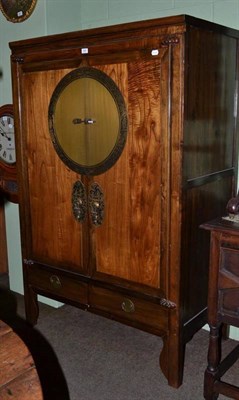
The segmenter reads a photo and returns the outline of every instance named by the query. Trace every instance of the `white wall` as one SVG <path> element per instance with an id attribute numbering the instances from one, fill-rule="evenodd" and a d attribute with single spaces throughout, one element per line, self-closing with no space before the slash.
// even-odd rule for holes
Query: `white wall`
<path id="1" fill-rule="evenodd" d="M 0 69 L 3 75 L 0 79 L 0 106 L 7 103 L 12 103 L 10 68 L 10 61 L 9 63 L 10 52 L 8 42 L 22 39 L 83 29 L 116 24 L 120 23 L 166 16 L 180 14 L 188 14 L 222 24 L 239 30 L 239 0 L 38 0 L 36 7 L 30 18 L 21 23 L 12 23 L 7 21 L 0 12 Z M 19 221 L 18 212 L 18 206 L 9 202 L 5 208 L 7 231 L 9 265 L 10 281 L 11 289 L 21 293 L 23 292 L 21 267 Z M 56 305 L 59 303 L 52 303 L 50 304 Z"/>
<path id="2" fill-rule="evenodd" d="M 132 21 L 146 19 L 161 17 L 179 14 L 187 14 L 219 23 L 235 28 L 239 28 L 239 4 L 238 0 L 81 0 L 81 17 L 82 29 L 87 28 Z"/>

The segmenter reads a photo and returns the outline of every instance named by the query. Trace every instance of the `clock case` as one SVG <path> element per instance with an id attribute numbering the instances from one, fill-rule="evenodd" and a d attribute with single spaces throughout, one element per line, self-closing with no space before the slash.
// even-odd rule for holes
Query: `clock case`
<path id="1" fill-rule="evenodd" d="M 22 22 L 29 18 L 33 11 L 36 5 L 37 1 L 38 0 L 20 0 L 22 1 L 16 0 L 0 0 L 0 9 L 7 20 L 11 22 L 16 23 Z"/>
<path id="2" fill-rule="evenodd" d="M 207 321 L 207 299 L 209 240 L 208 233 L 198 228 L 200 224 L 224 213 L 228 201 L 236 192 L 238 147 L 236 94 L 238 90 L 238 31 L 188 16 L 175 16 L 165 18 L 32 39 L 11 43 L 14 105 L 16 113 L 18 173 L 20 181 L 20 216 L 26 314 L 29 323 L 36 324 L 38 316 L 37 294 L 41 294 L 71 304 L 157 335 L 163 338 L 163 347 L 160 357 L 160 366 L 170 385 L 177 388 L 182 383 L 185 345 Z M 63 163 L 54 148 L 49 130 L 48 112 L 51 97 L 57 85 L 68 72 L 87 66 L 102 70 L 114 79 L 126 102 L 128 122 L 128 133 L 124 149 L 117 161 L 110 169 L 96 176 L 79 175 Z M 89 217 L 87 209 L 83 223 L 76 221 L 72 212 L 72 189 L 86 197 L 94 183 L 98 183 L 104 195 L 104 217 L 101 226 L 95 226 Z"/>
<path id="3" fill-rule="evenodd" d="M 0 157 L 0 194 L 8 200 L 14 203 L 18 203 L 18 189 L 17 178 L 16 163 L 12 164 L 5 163 Z M 7 115 L 14 117 L 13 105 L 11 104 L 7 104 L 0 107 L 0 117 Z"/>

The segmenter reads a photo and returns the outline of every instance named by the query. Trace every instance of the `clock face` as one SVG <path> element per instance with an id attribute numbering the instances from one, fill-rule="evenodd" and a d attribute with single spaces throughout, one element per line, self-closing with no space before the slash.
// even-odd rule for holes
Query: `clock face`
<path id="1" fill-rule="evenodd" d="M 8 164 L 13 164 L 16 162 L 15 145 L 14 125 L 14 121 L 13 116 L 9 114 L 5 114 L 0 116 L 0 160 Z"/>

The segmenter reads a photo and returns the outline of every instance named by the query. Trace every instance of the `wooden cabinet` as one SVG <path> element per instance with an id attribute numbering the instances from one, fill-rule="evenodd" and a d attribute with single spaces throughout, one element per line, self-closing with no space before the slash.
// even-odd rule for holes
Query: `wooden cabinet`
<path id="1" fill-rule="evenodd" d="M 206 320 L 209 240 L 207 234 L 197 227 L 204 221 L 222 214 L 228 200 L 234 193 L 237 153 L 236 139 L 237 51 L 238 32 L 187 16 L 177 16 L 32 39 L 11 43 L 14 105 L 16 122 L 18 176 L 20 184 L 20 216 L 27 320 L 36 324 L 38 314 L 37 293 L 67 302 L 161 336 L 164 342 L 160 365 L 171 386 L 178 387 L 182 381 L 184 351 L 185 345 Z M 80 85 L 69 98 L 64 98 L 62 109 L 56 117 L 56 98 L 75 79 L 93 79 L 95 74 L 105 78 L 95 78 L 102 90 L 113 84 L 111 92 L 116 105 L 116 117 L 110 120 L 112 108 L 81 80 Z M 102 143 L 114 123 L 118 139 L 122 129 L 122 117 L 126 135 L 118 151 L 112 143 L 106 153 L 105 160 L 94 160 L 92 169 L 84 155 Z M 74 140 L 70 151 L 73 161 L 64 153 L 62 141 L 69 141 L 75 124 L 81 126 L 83 130 Z M 71 114 L 77 103 L 86 115 Z M 99 126 L 99 120 L 102 127 L 92 139 L 92 130 Z M 62 136 L 54 136 L 54 123 Z M 85 161 L 75 162 L 74 157 L 83 157 Z"/>

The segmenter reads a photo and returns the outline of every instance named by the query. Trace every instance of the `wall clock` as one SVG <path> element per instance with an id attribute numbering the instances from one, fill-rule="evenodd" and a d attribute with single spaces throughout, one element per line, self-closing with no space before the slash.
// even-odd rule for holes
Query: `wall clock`
<path id="1" fill-rule="evenodd" d="M 21 22 L 29 18 L 33 11 L 37 2 L 37 0 L 0 0 L 0 8 L 3 14 L 6 18 L 8 20 L 12 22 Z"/>
<path id="2" fill-rule="evenodd" d="M 18 202 L 18 191 L 16 173 L 16 160 L 15 139 L 14 122 L 13 105 L 7 104 L 0 107 L 0 190 L 10 201 L 14 202 Z"/>
<path id="3" fill-rule="evenodd" d="M 53 143 L 56 151 L 64 163 L 73 170 L 81 174 L 90 175 L 97 175 L 103 173 L 113 165 L 122 153 L 126 141 L 127 129 L 127 114 L 124 99 L 116 83 L 105 73 L 95 68 L 89 67 L 83 67 L 74 70 L 61 79 L 53 93 L 49 106 L 49 127 Z"/>

